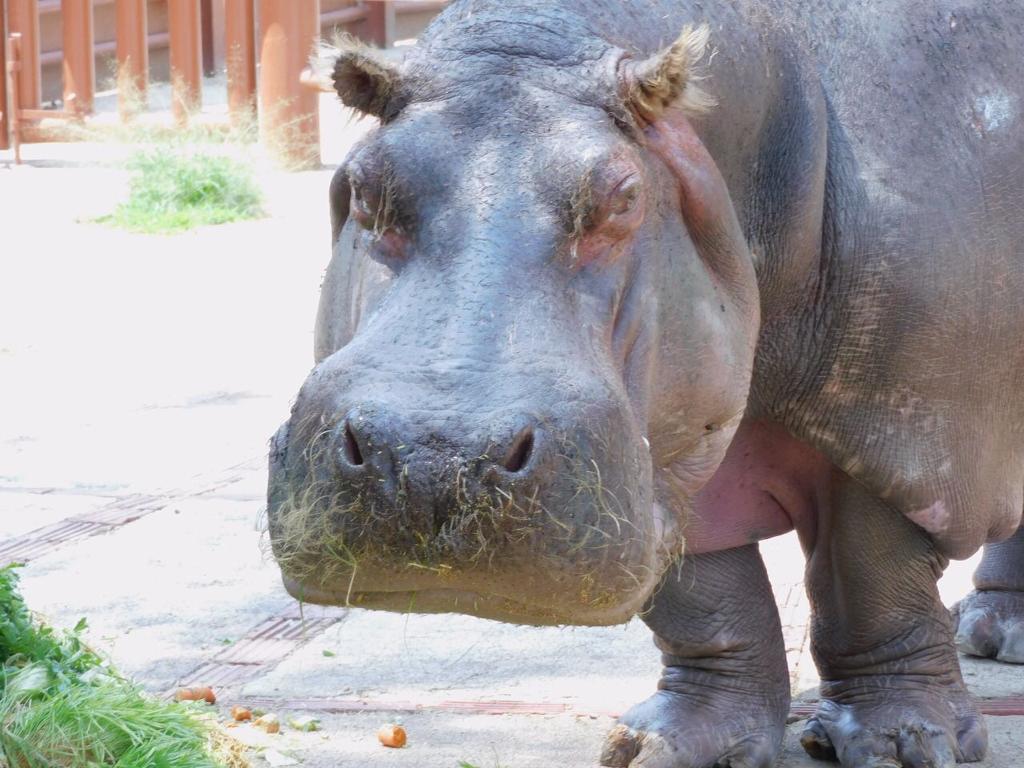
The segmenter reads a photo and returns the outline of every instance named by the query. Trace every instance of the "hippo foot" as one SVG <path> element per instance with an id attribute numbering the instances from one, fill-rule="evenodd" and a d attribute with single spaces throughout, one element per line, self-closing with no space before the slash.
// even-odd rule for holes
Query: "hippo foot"
<path id="1" fill-rule="evenodd" d="M 890 678 L 879 684 L 877 679 L 866 685 L 851 681 L 842 684 L 843 692 L 821 702 L 815 715 L 810 718 L 801 737 L 801 743 L 808 754 L 817 759 L 835 761 L 848 768 L 950 768 L 959 762 L 975 762 L 983 759 L 987 748 L 987 731 L 981 715 L 962 684 L 927 683 L 918 679 L 905 681 L 906 691 L 900 691 L 901 681 Z"/>
<path id="2" fill-rule="evenodd" d="M 956 644 L 959 650 L 968 655 L 991 658 L 1010 663 L 1024 664 L 1024 592 L 1007 590 L 978 590 L 973 592 L 954 607 L 953 614 L 956 631 Z"/>
<path id="3" fill-rule="evenodd" d="M 781 749 L 787 711 L 786 696 L 775 705 L 766 706 L 765 697 L 721 693 L 710 690 L 688 693 L 660 690 L 651 697 L 630 709 L 608 735 L 601 756 L 601 766 L 620 768 L 769 768 Z"/>

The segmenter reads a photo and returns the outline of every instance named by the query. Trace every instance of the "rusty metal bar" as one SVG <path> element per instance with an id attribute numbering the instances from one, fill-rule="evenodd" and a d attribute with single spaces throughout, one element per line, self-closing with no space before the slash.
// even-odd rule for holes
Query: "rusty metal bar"
<path id="1" fill-rule="evenodd" d="M 318 41 L 320 24 L 319 0 L 260 0 L 261 37 L 259 94 L 260 98 L 260 132 L 263 142 L 283 164 L 292 167 L 314 167 L 319 164 L 319 134 L 318 93 L 302 85 L 301 76 Z"/>
<path id="2" fill-rule="evenodd" d="M 232 121 L 236 126 L 251 121 L 255 113 L 256 99 L 255 13 L 254 0 L 225 0 L 225 35 L 226 39 L 225 54 L 229 111 Z"/>
<path id="3" fill-rule="evenodd" d="M 321 17 L 321 27 L 332 27 L 345 26 L 359 22 L 365 22 L 368 12 L 366 6 L 351 6 L 323 13 Z"/>
<path id="4" fill-rule="evenodd" d="M 41 104 L 41 71 L 39 62 L 40 46 L 39 18 L 37 0 L 10 0 L 8 7 L 8 34 L 20 34 L 17 47 L 21 57 L 17 77 L 18 101 L 12 101 L 15 107 L 39 108 Z"/>
<path id="5" fill-rule="evenodd" d="M 396 26 L 395 9 L 395 3 L 390 0 L 364 0 L 367 6 L 367 38 L 381 47 L 388 47 L 394 43 Z"/>
<path id="6" fill-rule="evenodd" d="M 148 84 L 148 69 L 147 0 L 117 0 L 116 9 L 116 46 L 118 66 L 118 85 L 119 109 L 122 119 L 129 119 L 145 104 Z"/>
<path id="7" fill-rule="evenodd" d="M 94 28 L 92 0 L 62 0 L 61 7 L 63 26 L 63 93 L 65 108 L 82 116 L 92 113 L 95 91 L 94 37 Z"/>
<path id="8" fill-rule="evenodd" d="M 26 123 L 45 120 L 73 120 L 79 117 L 77 113 L 64 110 L 38 109 L 19 109 L 19 118 L 24 129 Z"/>
<path id="9" fill-rule="evenodd" d="M 39 13 L 41 17 L 60 13 L 60 8 L 61 0 L 39 0 L 38 5 L 39 9 Z M 117 0 L 94 0 L 94 7 L 99 6 L 114 4 Z"/>
<path id="10" fill-rule="evenodd" d="M 175 120 L 180 124 L 186 124 L 190 114 L 201 106 L 201 27 L 200 0 L 168 0 L 168 22 L 170 38 L 170 63 L 172 83 L 172 110 Z"/>
<path id="11" fill-rule="evenodd" d="M 169 34 L 165 32 L 158 32 L 147 35 L 148 50 L 169 48 Z M 96 42 L 94 49 L 96 57 L 107 55 L 116 55 L 116 40 Z M 41 65 L 44 66 L 61 63 L 63 59 L 63 54 L 61 50 L 41 52 L 40 59 Z"/>

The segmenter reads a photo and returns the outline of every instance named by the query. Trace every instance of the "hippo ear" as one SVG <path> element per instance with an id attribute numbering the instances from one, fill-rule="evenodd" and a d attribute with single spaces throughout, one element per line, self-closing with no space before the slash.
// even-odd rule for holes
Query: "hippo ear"
<path id="1" fill-rule="evenodd" d="M 688 24 L 672 44 L 642 61 L 624 56 L 618 70 L 620 96 L 629 112 L 648 122 L 658 118 L 667 108 L 674 105 L 692 113 L 704 111 L 714 106 L 714 100 L 698 86 L 701 78 L 699 63 L 705 53 L 711 31 L 706 24 L 695 28 Z"/>
<path id="2" fill-rule="evenodd" d="M 333 70 L 333 81 L 335 89 L 344 104 L 362 113 L 384 119 L 392 117 L 402 108 L 397 97 L 401 76 L 398 68 L 381 54 L 350 36 L 343 36 L 334 43 L 338 51 Z"/>

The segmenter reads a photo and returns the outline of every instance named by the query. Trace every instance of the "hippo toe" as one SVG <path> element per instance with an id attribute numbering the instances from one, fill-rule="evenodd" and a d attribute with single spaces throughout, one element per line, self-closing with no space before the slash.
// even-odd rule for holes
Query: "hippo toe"
<path id="1" fill-rule="evenodd" d="M 1024 592 L 1010 591 L 979 590 L 970 594 L 954 608 L 954 619 L 957 625 L 956 634 L 956 643 L 959 650 L 968 655 L 996 659 L 1007 663 L 1024 664 Z"/>

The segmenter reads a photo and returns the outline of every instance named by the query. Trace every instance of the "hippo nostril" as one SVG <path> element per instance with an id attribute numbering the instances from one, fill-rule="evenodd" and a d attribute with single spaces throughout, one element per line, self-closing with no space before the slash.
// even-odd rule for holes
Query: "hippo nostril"
<path id="1" fill-rule="evenodd" d="M 344 458 L 351 466 L 358 467 L 363 465 L 365 461 L 355 435 L 350 424 L 346 422 L 342 449 Z"/>
<path id="2" fill-rule="evenodd" d="M 504 468 L 511 473 L 518 473 L 527 465 L 533 451 L 535 439 L 532 428 L 525 428 L 517 437 L 512 447 L 503 463 Z"/>

